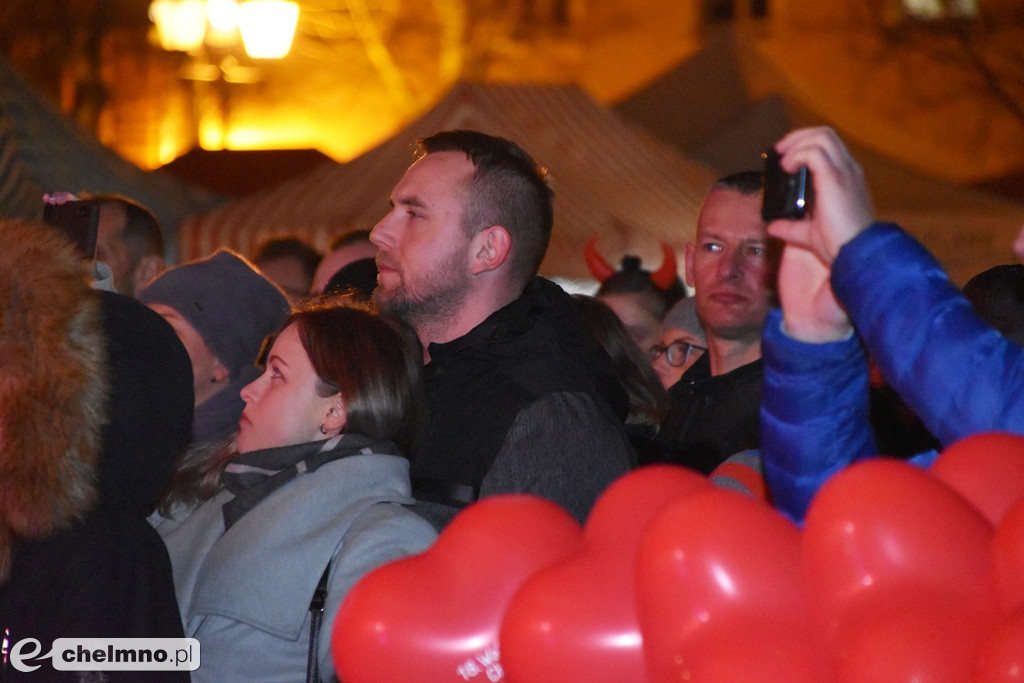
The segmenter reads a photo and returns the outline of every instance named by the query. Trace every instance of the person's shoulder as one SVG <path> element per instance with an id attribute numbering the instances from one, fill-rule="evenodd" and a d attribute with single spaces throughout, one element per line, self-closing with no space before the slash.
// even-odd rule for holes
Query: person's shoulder
<path id="1" fill-rule="evenodd" d="M 200 503 L 187 503 L 183 501 L 175 501 L 165 510 L 154 510 L 147 518 L 148 523 L 162 536 L 166 535 L 179 527 L 198 507 Z"/>
<path id="2" fill-rule="evenodd" d="M 59 565 L 46 570 L 80 584 L 84 588 L 101 586 L 107 598 L 123 595 L 130 589 L 129 581 L 141 575 L 170 579 L 170 565 L 166 547 L 156 530 L 144 518 L 100 505 L 67 529 L 36 544 L 40 550 L 36 558 L 60 558 Z"/>
<path id="3" fill-rule="evenodd" d="M 379 533 L 393 540 L 429 544 L 433 542 L 437 534 L 433 524 L 415 511 L 410 505 L 392 501 L 385 501 L 367 507 L 360 516 L 359 521 L 351 527 L 354 533 Z"/>
<path id="4" fill-rule="evenodd" d="M 581 452 L 587 454 L 587 462 L 592 466 L 605 459 L 627 469 L 632 465 L 634 457 L 623 423 L 597 398 L 584 392 L 551 392 L 539 398 L 518 412 L 503 444 L 502 452 L 515 452 L 520 466 L 531 461 L 541 468 L 556 468 L 564 458 L 578 464 Z"/>
<path id="5" fill-rule="evenodd" d="M 439 533 L 432 522 L 419 514 L 410 506 L 391 501 L 382 501 L 368 506 L 348 525 L 337 556 L 345 567 L 338 575 L 343 575 L 357 567 L 368 568 L 423 552 L 435 542 Z M 339 576 L 337 580 L 346 581 Z"/>

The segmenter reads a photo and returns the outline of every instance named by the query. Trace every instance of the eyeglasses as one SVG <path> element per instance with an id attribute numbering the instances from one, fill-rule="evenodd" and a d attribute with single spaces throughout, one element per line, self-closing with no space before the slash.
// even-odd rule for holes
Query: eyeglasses
<path id="1" fill-rule="evenodd" d="M 677 340 L 666 346 L 658 344 L 651 346 L 648 352 L 652 362 L 664 353 L 669 366 L 678 367 L 685 365 L 689 360 L 694 351 L 706 352 L 707 348 L 681 340 Z"/>

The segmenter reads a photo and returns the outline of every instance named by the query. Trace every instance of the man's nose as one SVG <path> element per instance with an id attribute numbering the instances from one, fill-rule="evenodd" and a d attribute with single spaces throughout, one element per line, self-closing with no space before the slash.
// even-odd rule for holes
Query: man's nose
<path id="1" fill-rule="evenodd" d="M 390 241 L 391 232 L 389 228 L 389 219 L 390 213 L 380 219 L 376 225 L 371 230 L 369 238 L 371 242 L 379 248 L 387 246 Z"/>
<path id="2" fill-rule="evenodd" d="M 719 268 L 720 276 L 724 279 L 737 279 L 742 276 L 743 270 L 743 255 L 742 250 L 734 249 L 725 253 L 719 263 Z"/>

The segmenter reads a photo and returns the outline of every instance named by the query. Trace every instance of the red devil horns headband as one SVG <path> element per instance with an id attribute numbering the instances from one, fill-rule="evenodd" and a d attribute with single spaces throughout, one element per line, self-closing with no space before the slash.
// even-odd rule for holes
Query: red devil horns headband
<path id="1" fill-rule="evenodd" d="M 650 273 L 650 279 L 659 289 L 668 290 L 673 284 L 677 277 L 677 263 L 674 250 L 666 242 L 660 242 L 663 254 L 663 261 L 660 267 L 655 271 Z M 617 272 L 598 252 L 596 248 L 596 238 L 592 236 L 585 244 L 584 255 L 589 270 L 596 280 L 601 283 Z"/>
<path id="2" fill-rule="evenodd" d="M 606 262 L 602 256 L 596 251 L 596 238 L 592 236 L 585 244 L 584 254 L 587 265 L 591 273 L 597 281 L 602 283 L 617 271 Z"/>

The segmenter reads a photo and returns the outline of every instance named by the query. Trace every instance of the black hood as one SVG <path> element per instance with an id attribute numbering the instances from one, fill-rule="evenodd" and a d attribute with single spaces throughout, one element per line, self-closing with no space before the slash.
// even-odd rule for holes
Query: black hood
<path id="1" fill-rule="evenodd" d="M 103 325 L 106 333 L 110 395 L 107 423 L 102 428 L 102 447 L 99 463 L 99 490 L 102 504 L 131 510 L 146 515 L 155 506 L 179 456 L 191 441 L 194 400 L 191 362 L 185 349 L 171 326 L 158 314 L 133 298 L 103 291 Z"/>

